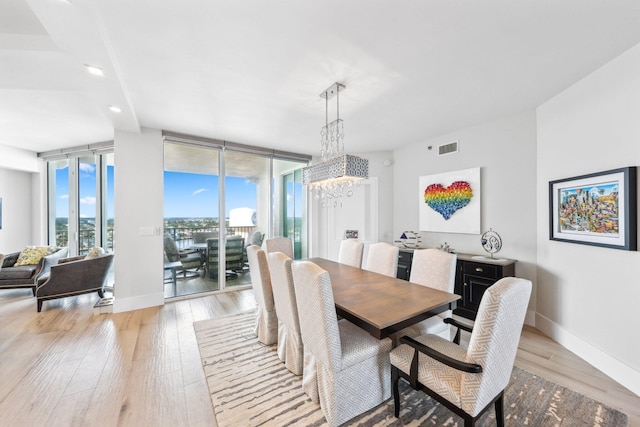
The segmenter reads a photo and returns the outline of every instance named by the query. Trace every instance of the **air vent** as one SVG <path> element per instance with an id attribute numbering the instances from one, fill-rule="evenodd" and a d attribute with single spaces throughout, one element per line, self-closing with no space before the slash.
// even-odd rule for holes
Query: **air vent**
<path id="1" fill-rule="evenodd" d="M 458 141 L 455 141 L 450 143 L 438 146 L 438 155 L 440 156 L 448 154 L 450 154 L 458 152 Z"/>

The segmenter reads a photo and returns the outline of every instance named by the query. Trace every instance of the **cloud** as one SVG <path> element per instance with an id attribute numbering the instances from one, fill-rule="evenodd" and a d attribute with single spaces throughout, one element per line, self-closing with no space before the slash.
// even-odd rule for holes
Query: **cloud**
<path id="1" fill-rule="evenodd" d="M 196 190 L 191 194 L 194 195 L 194 196 L 203 192 L 208 191 L 208 190 L 204 188 L 199 188 L 201 189 Z"/>
<path id="2" fill-rule="evenodd" d="M 59 198 L 60 199 L 69 199 L 69 195 L 67 194 L 62 194 L 64 195 L 60 195 Z"/>
<path id="3" fill-rule="evenodd" d="M 89 173 L 93 173 L 94 172 L 96 168 L 95 164 L 90 164 L 81 162 L 79 165 L 79 168 L 81 172 Z"/>
<path id="4" fill-rule="evenodd" d="M 94 197 L 88 196 L 80 199 L 80 204 L 89 205 L 95 205 L 96 203 L 96 198 Z"/>

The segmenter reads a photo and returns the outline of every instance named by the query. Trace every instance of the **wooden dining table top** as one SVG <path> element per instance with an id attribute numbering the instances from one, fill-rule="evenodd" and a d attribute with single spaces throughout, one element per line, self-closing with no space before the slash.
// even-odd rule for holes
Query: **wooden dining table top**
<path id="1" fill-rule="evenodd" d="M 439 313 L 456 308 L 456 300 L 461 299 L 459 295 L 438 290 L 428 287 L 321 258 L 311 258 L 307 260 L 316 264 L 330 274 L 333 294 L 337 313 L 348 320 L 366 330 L 375 337 L 380 339 Z"/>

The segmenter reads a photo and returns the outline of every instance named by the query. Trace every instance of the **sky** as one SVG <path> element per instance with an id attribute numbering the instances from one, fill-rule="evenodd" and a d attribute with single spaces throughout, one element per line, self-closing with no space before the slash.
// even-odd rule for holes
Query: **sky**
<path id="1" fill-rule="evenodd" d="M 164 171 L 164 189 L 165 199 L 164 204 L 165 218 L 178 217 L 218 217 L 218 176 L 173 172 Z M 256 209 L 256 185 L 244 178 L 234 177 L 226 177 L 226 217 L 233 208 L 245 207 Z M 95 218 L 96 200 L 96 181 L 95 165 L 81 163 L 79 192 L 80 204 L 80 217 Z M 56 217 L 69 217 L 69 187 L 68 168 L 56 169 Z M 113 166 L 108 166 L 107 175 L 107 218 L 114 218 L 114 171 Z"/>
<path id="2" fill-rule="evenodd" d="M 218 176 L 164 171 L 164 194 L 165 218 L 180 217 L 218 217 Z M 226 201 L 225 205 L 226 217 L 228 217 L 231 209 L 243 207 L 255 209 L 257 200 L 256 185 L 245 178 L 237 177 L 227 177 L 225 183 Z"/>

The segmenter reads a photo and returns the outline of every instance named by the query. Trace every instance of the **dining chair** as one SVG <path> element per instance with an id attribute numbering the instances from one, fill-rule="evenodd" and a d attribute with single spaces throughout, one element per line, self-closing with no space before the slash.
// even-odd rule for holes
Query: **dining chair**
<path id="1" fill-rule="evenodd" d="M 338 262 L 344 264 L 359 268 L 361 267 L 362 261 L 363 252 L 364 244 L 356 239 L 346 239 L 342 241 L 339 249 Z"/>
<path id="2" fill-rule="evenodd" d="M 391 352 L 392 376 L 395 416 L 399 417 L 400 399 L 398 386 L 400 377 L 407 381 L 414 390 L 421 390 L 464 419 L 464 427 L 471 427 L 482 414 L 494 405 L 498 427 L 504 425 L 504 390 L 509 382 L 532 287 L 530 280 L 508 277 L 499 280 L 484 293 L 473 329 L 454 320 L 449 320 L 457 327 L 471 331 L 471 338 L 467 349 L 436 335 L 423 335 L 416 338 L 404 337 L 400 339 L 401 344 Z"/>
<path id="3" fill-rule="evenodd" d="M 345 320 L 338 321 L 335 306 L 329 273 L 310 261 L 299 261 L 291 265 L 304 350 L 303 390 L 314 402 L 319 404 L 329 426 L 337 426 L 385 401 L 390 395 L 389 354 L 392 344 L 389 338 L 378 340 L 360 328 Z"/>
<path id="4" fill-rule="evenodd" d="M 267 255 L 276 313 L 278 320 L 278 341 L 277 350 L 278 356 L 284 363 L 286 368 L 294 374 L 303 375 L 303 349 L 296 298 L 291 268 L 292 260 L 282 252 L 275 252 Z"/>
<path id="5" fill-rule="evenodd" d="M 366 260 L 364 264 L 363 269 L 392 277 L 397 277 L 397 270 L 399 251 L 399 247 L 383 242 L 379 243 L 374 243 L 369 245 Z"/>
<path id="6" fill-rule="evenodd" d="M 288 256 L 289 258 L 293 259 L 294 257 L 293 243 L 292 239 L 285 237 L 280 236 L 265 240 L 266 250 L 267 253 L 277 252 L 281 252 Z"/>
<path id="7" fill-rule="evenodd" d="M 453 293 L 454 289 L 456 272 L 457 255 L 437 249 L 428 249 L 414 250 L 409 281 L 418 284 L 446 292 Z M 443 320 L 452 316 L 452 311 L 448 310 L 444 312 L 431 317 L 391 335 L 395 345 L 399 343 L 399 338 L 406 335 L 413 337 L 426 334 L 434 334 L 446 339 L 450 339 L 450 325 Z"/>
<path id="8" fill-rule="evenodd" d="M 256 322 L 254 331 L 260 342 L 266 345 L 271 345 L 276 343 L 278 338 L 278 319 L 276 314 L 270 275 L 268 263 L 265 252 L 256 245 L 252 245 L 247 248 L 247 253 L 250 271 L 251 280 L 257 305 Z"/>

